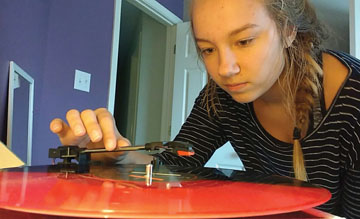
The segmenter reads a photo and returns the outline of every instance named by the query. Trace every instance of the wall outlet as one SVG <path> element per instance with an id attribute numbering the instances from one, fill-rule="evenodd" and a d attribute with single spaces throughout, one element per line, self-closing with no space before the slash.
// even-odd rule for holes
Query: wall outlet
<path id="1" fill-rule="evenodd" d="M 76 69 L 75 72 L 74 89 L 81 90 L 81 91 L 90 92 L 90 88 L 91 74 L 86 72 L 81 71 Z"/>

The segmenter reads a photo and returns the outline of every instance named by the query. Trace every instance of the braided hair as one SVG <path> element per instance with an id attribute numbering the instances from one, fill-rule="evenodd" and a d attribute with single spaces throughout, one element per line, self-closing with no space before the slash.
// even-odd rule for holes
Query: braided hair
<path id="1" fill-rule="evenodd" d="M 320 78 L 322 78 L 323 72 L 319 63 L 321 62 L 320 58 L 323 50 L 321 46 L 322 42 L 327 38 L 327 31 L 317 18 L 314 8 L 310 4 L 308 0 L 261 0 L 270 16 L 275 22 L 284 47 L 285 64 L 283 72 L 278 81 L 285 97 L 284 105 L 292 119 L 294 128 L 293 133 L 293 166 L 295 178 L 306 181 L 307 177 L 302 149 L 300 143 L 300 139 L 304 136 L 309 124 L 309 115 L 311 114 L 314 104 L 314 99 L 318 97 L 321 90 L 321 85 Z M 216 91 L 216 83 L 208 76 L 208 82 L 205 88 L 205 95 L 203 99 L 203 103 L 206 107 L 209 115 L 218 115 L 218 111 L 217 107 L 220 106 Z M 290 29 L 296 32 L 295 39 L 290 43 L 286 41 Z"/>

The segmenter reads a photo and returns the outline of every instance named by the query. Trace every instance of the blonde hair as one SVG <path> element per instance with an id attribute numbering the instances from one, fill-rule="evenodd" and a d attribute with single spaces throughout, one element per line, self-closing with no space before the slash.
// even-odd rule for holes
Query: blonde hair
<path id="1" fill-rule="evenodd" d="M 293 166 L 295 178 L 306 181 L 307 177 L 303 153 L 300 143 L 301 136 L 304 136 L 309 124 L 309 115 L 312 111 L 314 104 L 314 98 L 318 98 L 321 90 L 321 83 L 318 79 L 322 77 L 323 72 L 319 64 L 322 50 L 321 45 L 322 41 L 327 38 L 327 33 L 325 28 L 319 21 L 313 8 L 307 0 L 297 0 L 293 1 L 283 0 L 262 0 L 270 16 L 276 24 L 278 32 L 282 37 L 285 53 L 285 64 L 283 72 L 278 81 L 285 96 L 284 104 L 293 121 L 294 127 L 293 158 Z M 219 101 L 216 95 L 216 83 L 208 76 L 208 82 L 205 89 L 205 95 L 203 101 L 207 108 L 209 115 L 212 110 L 217 116 L 217 111 L 216 107 Z M 296 36 L 291 45 L 287 45 L 286 38 L 288 34 L 287 30 L 296 30 Z"/>
<path id="2" fill-rule="evenodd" d="M 318 60 L 321 56 L 321 42 L 327 37 L 327 33 L 324 27 L 319 21 L 313 8 L 307 0 L 285 1 L 287 0 L 265 0 L 265 5 L 270 15 L 275 22 L 279 31 L 283 35 L 282 39 L 285 41 L 285 33 L 281 29 L 295 28 L 297 33 L 296 37 L 292 44 L 286 49 L 284 74 L 280 84 L 285 94 L 285 105 L 294 121 L 294 132 L 299 132 L 298 137 L 294 133 L 293 152 L 293 166 L 295 178 L 306 181 L 307 177 L 304 158 L 300 142 L 301 136 L 304 136 L 309 124 L 309 115 L 312 111 L 314 104 L 314 98 L 319 98 L 319 94 L 321 90 L 321 83 L 319 80 L 323 74 L 322 69 L 318 63 L 322 60 Z M 283 42 L 285 46 L 287 42 Z"/>

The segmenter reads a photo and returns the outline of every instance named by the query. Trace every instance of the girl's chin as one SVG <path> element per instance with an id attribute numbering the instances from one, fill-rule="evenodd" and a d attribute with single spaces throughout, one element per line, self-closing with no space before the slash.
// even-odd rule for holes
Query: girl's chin
<path id="1" fill-rule="evenodd" d="M 248 103 L 252 102 L 258 98 L 252 95 L 249 95 L 244 93 L 240 94 L 236 94 L 230 93 L 231 97 L 232 95 L 233 100 L 234 100 L 239 103 Z"/>

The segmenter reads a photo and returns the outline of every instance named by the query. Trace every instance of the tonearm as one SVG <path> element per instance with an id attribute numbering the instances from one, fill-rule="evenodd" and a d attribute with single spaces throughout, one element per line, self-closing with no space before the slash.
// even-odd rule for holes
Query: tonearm
<path id="1" fill-rule="evenodd" d="M 185 142 L 175 141 L 170 141 L 166 142 L 156 142 L 146 143 L 145 145 L 129 146 L 119 147 L 115 150 L 109 151 L 104 148 L 97 149 L 93 149 L 81 148 L 75 145 L 66 145 L 60 146 L 56 148 L 49 148 L 49 158 L 52 158 L 54 160 L 58 158 L 64 160 L 58 164 L 71 164 L 73 159 L 77 160 L 79 164 L 88 164 L 91 158 L 90 154 L 93 153 L 105 153 L 103 152 L 110 153 L 117 152 L 136 151 L 143 150 L 148 152 L 152 154 L 160 153 L 164 151 L 170 152 L 180 156 L 190 156 L 194 155 L 194 151 L 191 144 Z"/>

